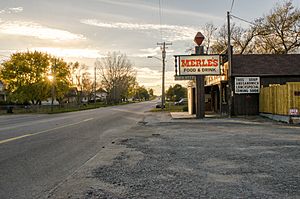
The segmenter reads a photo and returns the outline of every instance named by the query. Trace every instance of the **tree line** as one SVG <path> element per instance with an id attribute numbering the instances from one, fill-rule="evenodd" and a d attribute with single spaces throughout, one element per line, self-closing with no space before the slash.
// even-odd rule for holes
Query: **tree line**
<path id="1" fill-rule="evenodd" d="M 41 102 L 49 99 L 56 100 L 61 104 L 68 102 L 71 97 L 75 98 L 75 102 L 80 103 L 84 97 L 91 101 L 96 98 L 97 92 L 104 92 L 107 96 L 105 103 L 118 103 L 126 101 L 130 98 L 137 100 L 149 100 L 153 93 L 152 89 L 147 89 L 143 86 L 139 85 L 136 79 L 136 73 L 130 61 L 125 54 L 117 52 L 110 53 L 105 57 L 95 62 L 97 74 L 96 82 L 91 77 L 92 75 L 87 65 L 78 62 L 72 63 L 65 62 L 62 58 L 58 58 L 45 53 L 36 51 L 32 52 L 18 52 L 11 55 L 9 59 L 3 62 L 0 66 L 0 79 L 4 84 L 6 89 L 8 102 L 21 103 L 41 104 Z"/>

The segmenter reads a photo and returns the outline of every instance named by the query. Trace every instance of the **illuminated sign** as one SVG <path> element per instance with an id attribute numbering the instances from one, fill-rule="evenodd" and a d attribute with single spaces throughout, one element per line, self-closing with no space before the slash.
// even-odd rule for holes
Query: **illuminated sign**
<path id="1" fill-rule="evenodd" d="M 183 56 L 178 56 L 179 75 L 220 75 L 220 62 L 219 55 L 190 55 L 181 55 Z"/>
<path id="2" fill-rule="evenodd" d="M 238 94 L 256 93 L 259 93 L 260 91 L 260 78 L 258 77 L 235 77 L 235 93 Z"/>

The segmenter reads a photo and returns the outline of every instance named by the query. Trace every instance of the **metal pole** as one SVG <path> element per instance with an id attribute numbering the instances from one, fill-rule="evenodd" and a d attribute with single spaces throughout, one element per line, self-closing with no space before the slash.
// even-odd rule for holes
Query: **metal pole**
<path id="1" fill-rule="evenodd" d="M 228 55 L 228 87 L 229 92 L 228 99 L 228 116 L 230 119 L 232 112 L 232 88 L 231 69 L 232 56 L 231 43 L 231 38 L 230 21 L 230 12 L 227 12 L 227 19 L 228 37 L 228 45 L 227 49 Z"/>
<path id="2" fill-rule="evenodd" d="M 205 116 L 205 93 L 204 80 L 205 76 L 203 75 L 197 75 L 196 78 L 196 118 L 199 119 L 203 119 Z M 203 46 L 196 46 L 195 49 L 195 54 L 198 55 L 204 54 L 204 50 Z"/>

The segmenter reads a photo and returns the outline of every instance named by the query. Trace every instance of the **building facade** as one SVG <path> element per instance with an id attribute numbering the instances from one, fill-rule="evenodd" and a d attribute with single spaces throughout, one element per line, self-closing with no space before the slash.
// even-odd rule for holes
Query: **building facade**
<path id="1" fill-rule="evenodd" d="M 229 114 L 229 104 L 231 101 L 231 115 L 255 115 L 259 114 L 259 88 L 275 84 L 285 84 L 288 82 L 300 82 L 300 54 L 284 54 L 280 55 L 270 54 L 266 55 L 262 54 L 258 55 L 252 54 L 247 55 L 232 55 L 231 73 L 231 77 L 228 78 L 228 66 L 226 62 L 224 65 L 224 70 L 222 76 L 207 76 L 205 79 L 205 88 L 207 99 L 205 99 L 206 103 L 206 110 L 222 114 Z"/>

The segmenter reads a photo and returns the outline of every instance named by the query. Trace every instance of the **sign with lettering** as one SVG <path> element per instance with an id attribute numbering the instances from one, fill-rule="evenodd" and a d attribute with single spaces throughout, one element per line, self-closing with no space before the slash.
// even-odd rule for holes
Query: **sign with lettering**
<path id="1" fill-rule="evenodd" d="M 238 94 L 258 93 L 260 92 L 260 78 L 258 77 L 235 77 L 235 93 Z"/>
<path id="2" fill-rule="evenodd" d="M 178 61 L 179 71 L 179 75 L 219 75 L 221 74 L 220 65 L 220 60 L 219 55 L 180 55 Z"/>
<path id="3" fill-rule="evenodd" d="M 299 115 L 299 113 L 298 109 L 294 108 L 295 109 L 289 109 L 289 115 Z"/>

